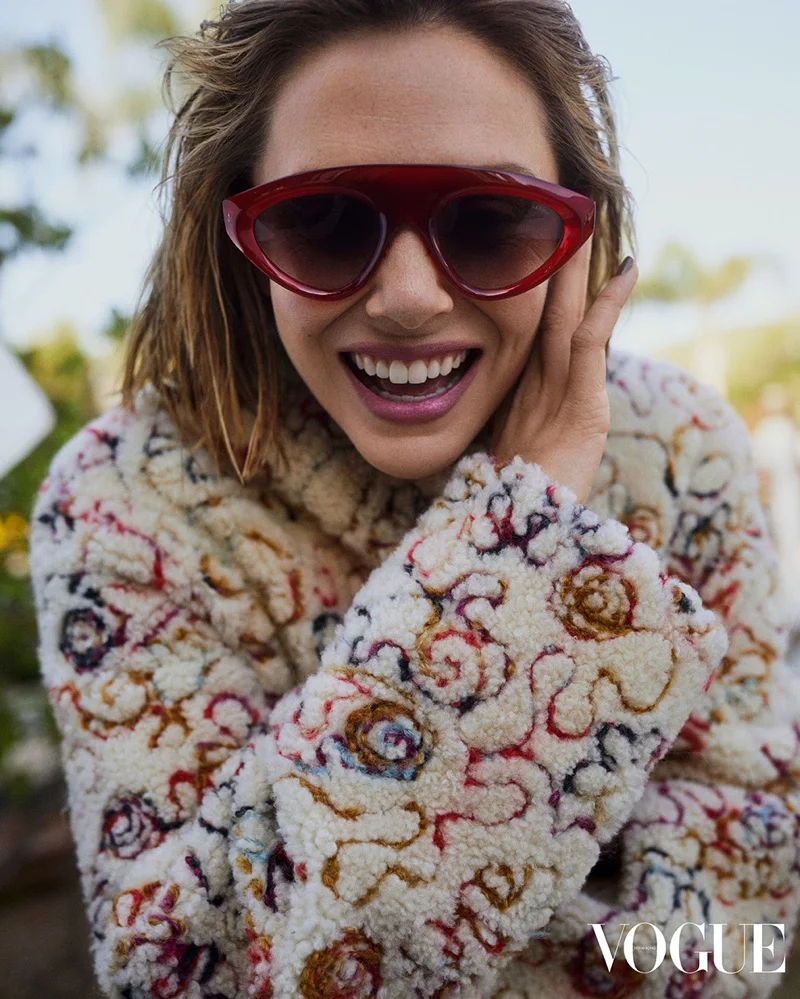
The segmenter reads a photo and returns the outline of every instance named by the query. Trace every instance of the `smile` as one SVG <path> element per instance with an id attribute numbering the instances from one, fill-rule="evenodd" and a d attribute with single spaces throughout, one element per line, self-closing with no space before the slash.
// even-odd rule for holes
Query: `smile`
<path id="1" fill-rule="evenodd" d="M 472 380 L 482 351 L 476 348 L 423 361 L 418 360 L 408 364 L 399 360 L 385 361 L 349 352 L 340 356 L 362 399 L 373 413 L 388 419 L 409 422 L 431 419 L 442 415 L 452 407 Z"/>

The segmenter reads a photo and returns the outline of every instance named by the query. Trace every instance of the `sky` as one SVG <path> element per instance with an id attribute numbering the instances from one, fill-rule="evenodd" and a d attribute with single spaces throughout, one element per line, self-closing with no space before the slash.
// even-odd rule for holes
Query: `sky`
<path id="1" fill-rule="evenodd" d="M 640 269 L 645 273 L 663 244 L 677 239 L 710 265 L 734 255 L 756 256 L 761 265 L 739 294 L 715 310 L 712 321 L 723 330 L 800 314 L 800 197 L 796 192 L 800 159 L 800 63 L 795 50 L 800 31 L 800 2 L 791 0 L 672 0 L 668 5 L 645 0 L 575 0 L 572 4 L 591 47 L 609 60 L 616 79 L 612 88 L 623 148 L 623 173 L 636 201 Z M 47 334 L 55 322 L 67 319 L 77 326 L 89 351 L 102 351 L 100 336 L 113 308 L 130 312 L 160 229 L 152 176 L 135 184 L 105 166 L 77 172 L 72 166 L 76 139 L 69 127 L 43 116 L 26 125 L 43 152 L 25 171 L 0 171 L 0 185 L 21 200 L 34 196 L 52 217 L 75 226 L 73 241 L 63 254 L 28 253 L 6 266 L 0 279 L 0 337 L 21 345 Z M 94 0 L 38 0 L 34 5 L 0 0 L 5 43 L 58 39 L 72 57 L 80 87 L 99 101 L 113 100 L 116 82 L 158 80 L 160 59 L 154 51 L 131 61 L 108 49 Z M 618 345 L 646 354 L 692 335 L 700 319 L 692 307 L 657 308 L 640 304 L 626 311 L 613 337 Z M 204 9 L 204 0 L 175 0 L 174 6 L 191 13 L 193 24 L 220 7 L 217 2 Z M 122 161 L 130 150 L 119 146 L 113 153 Z"/>

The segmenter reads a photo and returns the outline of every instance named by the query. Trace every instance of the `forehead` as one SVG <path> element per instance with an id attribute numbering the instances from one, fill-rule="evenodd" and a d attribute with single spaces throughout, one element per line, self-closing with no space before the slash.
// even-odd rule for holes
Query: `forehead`
<path id="1" fill-rule="evenodd" d="M 332 43 L 299 62 L 281 88 L 274 105 L 272 123 L 254 179 L 255 184 L 298 172 L 331 166 L 375 162 L 433 162 L 492 167 L 511 162 L 544 179 L 558 182 L 556 158 L 548 141 L 544 108 L 532 85 L 505 60 L 476 39 L 453 28 L 436 27 L 400 33 L 360 33 Z"/>

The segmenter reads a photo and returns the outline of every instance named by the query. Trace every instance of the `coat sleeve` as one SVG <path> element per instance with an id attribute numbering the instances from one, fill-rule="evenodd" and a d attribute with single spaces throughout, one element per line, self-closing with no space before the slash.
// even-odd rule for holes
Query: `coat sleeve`
<path id="1" fill-rule="evenodd" d="M 618 839 L 622 866 L 617 898 L 609 900 L 588 886 L 558 908 L 543 937 L 534 941 L 518 965 L 508 968 L 500 994 L 505 999 L 539 996 L 544 985 L 557 999 L 629 994 L 651 999 L 695 996 L 766 997 L 783 982 L 781 972 L 790 949 L 800 906 L 800 679 L 787 662 L 787 596 L 778 590 L 778 560 L 760 501 L 747 429 L 729 405 L 710 389 L 697 385 L 698 396 L 695 420 L 701 438 L 669 546 L 668 569 L 694 587 L 725 627 L 730 644 L 710 688 L 697 700 L 680 734 L 658 766 Z M 644 977 L 631 970 L 620 942 L 629 928 L 647 921 L 660 929 L 668 946 L 674 931 L 687 921 L 705 926 L 683 928 L 679 950 L 685 973 L 667 955 L 660 968 Z M 645 926 L 637 931 L 635 961 L 642 972 L 653 969 L 654 932 Z M 779 924 L 762 930 L 764 944 L 775 949 L 762 951 L 762 972 L 755 971 L 752 923 Z M 592 924 L 600 924 L 615 959 L 609 970 Z M 708 951 L 707 972 L 701 968 L 697 952 Z M 713 957 L 716 931 L 719 936 L 717 957 Z"/>
<path id="2" fill-rule="evenodd" d="M 726 634 L 689 584 L 667 575 L 654 552 L 613 519 L 601 520 L 535 465 L 478 454 L 462 457 L 442 493 L 361 588 L 321 657 L 321 669 L 277 702 L 272 695 L 289 670 L 274 635 L 252 636 L 258 656 L 247 661 L 230 650 L 226 621 L 204 613 L 197 594 L 208 581 L 192 572 L 204 539 L 199 530 L 122 493 L 119 478 L 90 430 L 57 460 L 38 501 L 31 559 L 39 614 L 42 669 L 60 728 L 79 863 L 92 918 L 95 966 L 105 994 L 119 999 L 154 997 L 327 997 L 486 996 L 498 972 L 583 884 L 603 844 L 616 834 L 643 793 L 650 771 L 674 741 L 722 660 Z"/>

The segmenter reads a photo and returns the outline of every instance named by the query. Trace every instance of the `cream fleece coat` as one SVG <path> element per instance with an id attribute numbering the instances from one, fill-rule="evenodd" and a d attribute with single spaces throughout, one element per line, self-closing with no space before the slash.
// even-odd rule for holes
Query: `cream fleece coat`
<path id="1" fill-rule="evenodd" d="M 113 408 L 85 428 L 58 455 L 37 501 L 31 545 L 42 672 L 61 733 L 72 823 L 99 982 L 114 999 L 349 999 L 419 997 L 756 997 L 775 989 L 800 904 L 800 692 L 784 660 L 786 638 L 775 553 L 765 528 L 744 425 L 718 396 L 673 367 L 611 350 L 608 380 L 613 425 L 588 504 L 523 459 L 497 463 L 477 442 L 452 468 L 416 483 L 389 478 L 366 463 L 298 381 L 293 385 L 282 425 L 292 461 L 249 487 L 215 473 L 206 453 L 189 454 L 152 392 L 141 395 L 134 413 Z M 619 950 L 609 973 L 591 923 L 601 923 L 613 953 L 623 927 L 648 922 L 669 934 L 691 921 L 680 939 L 686 971 L 698 968 L 697 950 L 711 950 L 711 924 L 721 924 L 725 969 L 685 974 L 668 957 L 649 975 L 632 970 Z M 601 846 L 621 832 L 623 862 L 613 904 L 596 896 L 590 875 Z M 752 923 L 785 924 L 762 974 L 752 971 Z M 643 949 L 635 953 L 640 969 L 654 963 Z"/>

